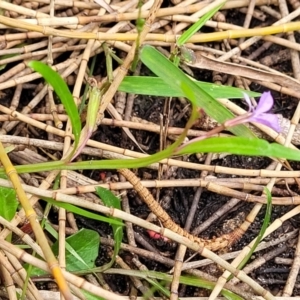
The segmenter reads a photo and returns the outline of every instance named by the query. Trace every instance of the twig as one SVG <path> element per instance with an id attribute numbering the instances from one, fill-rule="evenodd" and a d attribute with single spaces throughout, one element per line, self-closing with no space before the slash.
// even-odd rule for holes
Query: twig
<path id="1" fill-rule="evenodd" d="M 143 200 L 148 206 L 150 210 L 154 213 L 161 222 L 164 227 L 182 236 L 186 237 L 192 241 L 198 243 L 201 247 L 205 247 L 214 251 L 218 250 L 231 245 L 239 236 L 240 232 L 232 232 L 231 234 L 227 234 L 213 240 L 205 240 L 195 236 L 189 233 L 171 220 L 170 216 L 165 212 L 158 202 L 155 201 L 155 200 L 148 190 L 144 187 L 142 185 L 140 181 L 134 174 L 134 173 L 127 169 L 119 169 L 118 171 L 130 182 Z"/>

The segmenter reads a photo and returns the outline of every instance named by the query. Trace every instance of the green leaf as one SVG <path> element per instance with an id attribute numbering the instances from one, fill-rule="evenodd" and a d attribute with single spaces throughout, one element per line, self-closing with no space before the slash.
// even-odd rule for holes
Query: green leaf
<path id="1" fill-rule="evenodd" d="M 121 206 L 120 199 L 114 195 L 111 191 L 102 187 L 97 187 L 95 188 L 98 195 L 102 200 L 104 204 L 108 207 L 112 207 L 117 209 L 121 209 Z M 116 219 L 121 220 L 118 218 L 113 218 Z"/>
<path id="2" fill-rule="evenodd" d="M 40 197 L 47 202 L 57 206 L 65 209 L 72 212 L 85 217 L 112 224 L 120 226 L 123 226 L 123 223 L 116 220 L 116 218 L 106 217 L 104 217 L 98 214 L 94 213 L 88 211 L 65 202 L 56 201 L 52 199 L 44 197 Z"/>
<path id="3" fill-rule="evenodd" d="M 158 77 L 142 76 L 126 76 L 120 85 L 118 90 L 123 92 L 144 95 L 158 96 L 167 97 L 183 97 L 187 96 L 182 91 L 169 85 L 162 79 Z M 244 90 L 238 88 L 227 86 L 218 85 L 210 83 L 199 81 L 195 81 L 192 79 L 198 87 L 202 89 L 212 97 L 215 98 L 229 98 L 238 99 L 243 98 L 243 93 L 249 94 L 249 97 L 257 97 L 262 94 L 258 93 Z"/>
<path id="4" fill-rule="evenodd" d="M 118 274 L 132 276 L 141 278 L 151 282 L 152 285 L 154 281 L 150 281 L 151 279 L 162 280 L 169 282 L 173 281 L 173 276 L 165 273 L 154 271 L 141 271 L 133 270 L 113 269 L 108 270 L 104 273 L 111 274 Z M 185 285 L 199 287 L 211 290 L 214 288 L 216 283 L 205 280 L 198 277 L 192 276 L 181 275 L 178 279 L 180 283 Z M 221 293 L 226 299 L 233 300 L 242 300 L 242 298 L 236 294 L 223 288 Z"/>
<path id="5" fill-rule="evenodd" d="M 224 152 L 234 154 L 246 155 L 261 156 L 268 156 L 272 157 L 283 158 L 299 161 L 300 159 L 300 154 L 299 150 L 291 149 L 276 143 L 269 143 L 264 140 L 256 138 L 232 137 L 214 137 L 192 143 L 185 145 L 181 146 L 177 153 L 178 154 L 198 153 L 199 152 L 206 153 L 210 152 L 217 153 Z"/>
<path id="6" fill-rule="evenodd" d="M 15 167 L 19 174 L 24 173 L 47 171 L 55 169 L 66 170 L 76 170 L 80 169 L 84 170 L 99 169 L 137 168 L 147 166 L 158 161 L 171 156 L 171 155 L 186 154 L 202 152 L 204 153 L 211 152 L 215 153 L 224 152 L 236 154 L 279 157 L 293 160 L 300 161 L 300 154 L 298 150 L 294 150 L 275 143 L 271 144 L 263 140 L 253 138 L 229 137 L 218 138 L 214 137 L 200 141 L 181 146 L 174 154 L 172 146 L 171 146 L 164 150 L 144 158 L 130 159 L 102 160 L 85 161 L 66 164 L 60 161 L 43 163 L 32 165 L 21 165 Z M 5 170 L 0 167 L 0 174 L 4 174 Z M 53 200 L 53 204 L 57 203 Z"/>
<path id="7" fill-rule="evenodd" d="M 15 190 L 11 188 L 0 187 L 0 215 L 5 219 L 9 221 L 13 218 L 17 210 L 17 209 L 19 202 L 17 201 L 16 194 Z"/>
<path id="8" fill-rule="evenodd" d="M 206 22 L 223 6 L 226 1 L 223 2 L 223 3 L 217 6 L 211 10 L 203 16 L 187 30 L 180 36 L 176 43 L 177 43 L 178 46 L 182 46 L 184 44 L 198 31 L 199 31 Z"/>
<path id="9" fill-rule="evenodd" d="M 63 104 L 68 115 L 70 119 L 74 136 L 75 148 L 76 150 L 78 143 L 81 130 L 81 122 L 76 105 L 75 104 L 72 94 L 71 94 L 67 85 L 60 75 L 49 67 L 49 66 L 41 62 L 37 61 L 32 61 L 27 64 L 37 72 L 41 74 L 46 81 L 51 85 Z"/>
<path id="10" fill-rule="evenodd" d="M 107 300 L 103 298 L 92 294 L 93 293 L 90 293 L 82 289 L 81 288 L 81 292 L 85 295 L 85 299 L 88 300 Z"/>
<path id="11" fill-rule="evenodd" d="M 192 103 L 192 104 L 198 108 L 203 108 L 207 114 L 216 120 L 220 123 L 233 118 L 235 116 L 217 101 L 204 91 L 193 81 L 174 65 L 164 56 L 153 47 L 147 45 L 142 48 L 140 55 L 142 62 L 155 74 L 165 81 L 165 83 L 173 89 L 184 94 Z M 234 134 L 239 136 L 254 137 L 253 133 L 244 125 L 239 125 L 230 129 Z M 189 91 L 189 95 L 187 95 L 187 91 Z"/>
<path id="12" fill-rule="evenodd" d="M 95 267 L 95 261 L 98 255 L 99 248 L 100 242 L 99 234 L 95 231 L 87 229 L 82 229 L 75 234 L 67 238 L 66 237 L 66 242 L 76 251 L 77 255 L 79 255 L 83 261 L 77 259 L 66 248 L 66 267 L 67 271 L 72 272 L 80 271 L 89 268 Z M 53 246 L 53 251 L 56 256 L 58 253 L 58 241 Z"/>
<path id="13" fill-rule="evenodd" d="M 79 145 L 75 151 L 74 149 L 74 153 L 71 160 L 73 160 L 80 154 L 82 150 L 86 145 L 89 139 L 94 131 L 96 127 L 97 115 L 99 108 L 101 102 L 102 94 L 101 90 L 96 86 L 92 86 L 90 89 L 90 95 L 87 110 L 86 120 L 86 124 L 82 131 L 81 132 L 78 144 L 80 144 Z"/>
<path id="14" fill-rule="evenodd" d="M 120 210 L 121 208 L 120 199 L 117 197 L 110 191 L 102 187 L 95 187 L 96 191 L 98 195 L 106 206 L 108 207 L 112 207 Z M 110 268 L 113 264 L 115 260 L 115 258 L 118 254 L 120 250 L 123 237 L 123 226 L 115 225 L 116 224 L 111 224 L 113 230 L 114 240 L 115 241 L 114 248 L 114 255 L 111 261 L 100 269 L 106 269 Z M 121 219 L 113 217 L 111 217 L 112 219 L 121 223 L 124 223 Z"/>
<path id="15" fill-rule="evenodd" d="M 267 207 L 264 219 L 263 224 L 257 237 L 253 245 L 250 250 L 244 258 L 240 263 L 237 268 L 239 270 L 241 270 L 251 257 L 253 253 L 262 239 L 269 224 L 271 216 L 272 208 L 272 196 L 270 192 L 267 188 L 264 188 L 264 190 L 267 196 Z"/>
<path id="16" fill-rule="evenodd" d="M 89 267 L 85 262 L 79 255 L 74 248 L 72 248 L 70 244 L 67 241 L 65 245 L 65 246 L 68 251 L 73 257 L 73 258 L 78 260 L 79 261 L 84 265 L 85 265 L 85 269 L 89 269 Z M 48 221 L 46 221 L 45 224 L 45 230 L 47 230 L 57 241 L 58 237 L 58 234 L 56 230 L 52 227 Z"/>
<path id="17" fill-rule="evenodd" d="M 12 54 L 8 54 L 1 56 L 0 55 L 0 59 L 2 62 L 5 58 L 6 59 L 13 57 L 21 55 L 18 53 L 10 53 Z M 17 45 L 13 48 L 15 49 L 23 47 L 27 45 L 26 43 L 21 43 Z M 6 68 L 7 64 L 1 64 L 0 67 L 0 71 L 4 70 Z M 1 8 L 0 10 L 1 12 Z"/>
<path id="18" fill-rule="evenodd" d="M 98 233 L 95 231 L 87 229 L 82 229 L 75 234 L 65 239 L 68 246 L 66 249 L 66 270 L 69 272 L 76 272 L 88 269 L 91 269 L 95 267 L 95 261 L 98 255 L 100 240 Z M 37 276 L 42 275 L 47 273 L 40 269 L 34 267 L 31 272 L 31 276 Z M 58 242 L 55 242 L 51 247 L 53 252 L 57 256 L 58 254 Z M 72 251 L 76 251 L 76 256 L 72 255 Z M 79 261 L 76 257 L 79 256 L 80 257 Z M 67 248 L 72 249 L 71 252 Z"/>

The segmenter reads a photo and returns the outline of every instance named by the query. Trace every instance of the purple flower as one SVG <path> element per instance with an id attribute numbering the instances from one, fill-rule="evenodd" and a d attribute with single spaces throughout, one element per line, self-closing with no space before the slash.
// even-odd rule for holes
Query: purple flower
<path id="1" fill-rule="evenodd" d="M 267 126 L 278 132 L 282 131 L 281 130 L 278 117 L 274 114 L 268 112 L 272 107 L 274 103 L 273 97 L 269 91 L 263 93 L 259 101 L 258 105 L 254 108 L 251 103 L 249 96 L 244 92 L 244 97 L 249 107 L 248 113 L 245 114 L 231 120 L 226 121 L 224 125 L 227 127 L 250 122 L 256 122 Z"/>

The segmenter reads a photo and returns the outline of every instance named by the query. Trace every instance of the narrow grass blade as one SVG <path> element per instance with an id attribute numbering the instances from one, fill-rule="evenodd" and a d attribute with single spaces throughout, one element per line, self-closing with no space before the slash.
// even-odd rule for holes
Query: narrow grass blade
<path id="1" fill-rule="evenodd" d="M 139 271 L 133 270 L 113 269 L 104 272 L 110 274 L 119 274 L 131 276 L 135 276 L 147 280 L 151 279 L 162 280 L 169 282 L 173 281 L 173 276 L 165 273 L 153 271 Z M 179 282 L 185 285 L 199 287 L 211 290 L 214 288 L 215 284 L 214 282 L 210 282 L 193 276 L 179 276 Z M 233 300 L 242 300 L 243 298 L 224 288 L 221 293 L 226 299 Z M 97 268 L 92 271 L 97 271 Z"/>
<path id="2" fill-rule="evenodd" d="M 266 156 L 289 159 L 299 161 L 300 159 L 300 154 L 299 150 L 290 149 L 279 144 L 273 143 L 269 143 L 264 140 L 256 138 L 251 139 L 242 137 L 212 137 L 204 140 L 189 144 L 186 146 L 183 145 L 177 154 L 183 155 L 181 154 L 196 153 L 201 152 L 206 153 L 210 152 L 217 153 L 224 152 L 234 154 L 246 155 L 261 156 Z"/>
<path id="3" fill-rule="evenodd" d="M 180 46 L 181 46 L 187 42 L 193 35 L 199 31 L 206 22 L 224 5 L 226 1 L 222 1 L 224 2 L 219 5 L 218 5 L 202 17 L 187 30 L 181 35 L 177 41 L 177 45 Z"/>
<path id="4" fill-rule="evenodd" d="M 183 97 L 187 96 L 182 91 L 167 84 L 163 79 L 158 77 L 144 76 L 128 76 L 124 78 L 124 79 L 118 89 L 118 90 L 123 92 L 144 95 L 158 96 L 167 97 Z M 244 97 L 242 93 L 246 93 L 250 97 L 257 97 L 262 94 L 256 92 L 248 91 L 233 87 L 227 86 L 218 85 L 210 83 L 199 81 L 195 81 L 193 80 L 196 85 L 203 90 L 213 98 L 226 98 L 239 99 Z"/>
<path id="5" fill-rule="evenodd" d="M 219 103 L 207 93 L 197 86 L 195 82 L 188 77 L 179 69 L 175 66 L 164 56 L 153 47 L 147 45 L 142 48 L 140 55 L 142 61 L 151 71 L 164 80 L 167 85 L 184 94 L 192 103 L 195 107 L 204 109 L 206 113 L 220 123 L 225 121 L 234 117 L 232 113 Z M 249 137 L 254 137 L 253 133 L 244 125 L 240 125 L 230 129 L 235 135 Z"/>
<path id="6" fill-rule="evenodd" d="M 297 150 L 291 149 L 275 143 L 269 143 L 261 139 L 236 137 L 215 137 L 190 144 L 186 146 L 182 146 L 180 150 L 175 153 L 177 155 L 189 154 L 201 152 L 204 153 L 212 152 L 216 153 L 223 152 L 234 154 L 251 155 L 275 157 L 288 159 L 296 161 L 300 161 L 300 152 Z M 153 155 L 143 158 L 134 159 L 104 160 L 97 160 L 71 163 L 67 164 L 60 161 L 56 162 L 43 163 L 32 165 L 25 165 L 15 166 L 19 174 L 24 173 L 38 172 L 52 170 L 53 168 L 63 170 L 76 170 L 80 169 L 84 170 L 101 169 L 137 168 L 147 166 L 154 163 L 171 156 L 170 155 L 169 147 L 167 149 Z M 0 174 L 4 174 L 4 170 L 0 168 Z"/>
<path id="7" fill-rule="evenodd" d="M 74 136 L 75 148 L 77 147 L 81 130 L 81 122 L 76 105 L 75 104 L 73 97 L 69 90 L 67 85 L 60 75 L 45 64 L 41 62 L 37 61 L 32 61 L 27 64 L 37 72 L 41 74 L 46 81 L 51 85 L 63 104 L 70 119 Z"/>
<path id="8" fill-rule="evenodd" d="M 237 268 L 238 270 L 242 269 L 243 267 L 248 261 L 251 257 L 253 253 L 262 239 L 269 224 L 271 216 L 272 208 L 272 196 L 270 192 L 267 188 L 264 188 L 264 190 L 267 196 L 267 206 L 265 215 L 264 219 L 263 224 L 257 237 L 254 243 L 249 252 L 246 256 L 240 263 Z"/>
<path id="9" fill-rule="evenodd" d="M 42 199 L 49 203 L 50 203 L 59 207 L 61 207 L 67 210 L 82 216 L 100 221 L 107 222 L 105 223 L 113 224 L 119 226 L 123 226 L 123 223 L 112 218 L 104 217 L 98 214 L 92 213 L 83 209 L 82 209 L 70 204 L 54 200 L 49 198 L 45 198 L 43 197 Z"/>

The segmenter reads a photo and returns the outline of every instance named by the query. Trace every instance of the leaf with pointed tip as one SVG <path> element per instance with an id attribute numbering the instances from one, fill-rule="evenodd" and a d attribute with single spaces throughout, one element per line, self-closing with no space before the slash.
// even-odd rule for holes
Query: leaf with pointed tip
<path id="1" fill-rule="evenodd" d="M 37 61 L 30 61 L 28 64 L 32 69 L 41 74 L 48 84 L 50 84 L 58 96 L 60 100 L 63 104 L 66 111 L 70 119 L 74 136 L 75 148 L 77 148 L 78 143 L 81 130 L 81 121 L 78 112 L 77 107 L 67 85 L 60 75 L 49 67 L 49 66 L 41 62 Z"/>
<path id="2" fill-rule="evenodd" d="M 175 90 L 184 94 L 191 102 L 194 107 L 198 108 L 202 108 L 205 110 L 206 114 L 221 123 L 233 118 L 233 114 L 216 100 L 203 90 L 192 80 L 171 62 L 167 58 L 154 48 L 152 46 L 146 45 L 141 49 L 140 56 L 142 61 L 149 69 L 163 80 L 164 80 L 166 84 Z M 245 125 L 239 125 L 229 129 L 232 132 L 237 136 L 254 137 L 254 135 Z"/>

